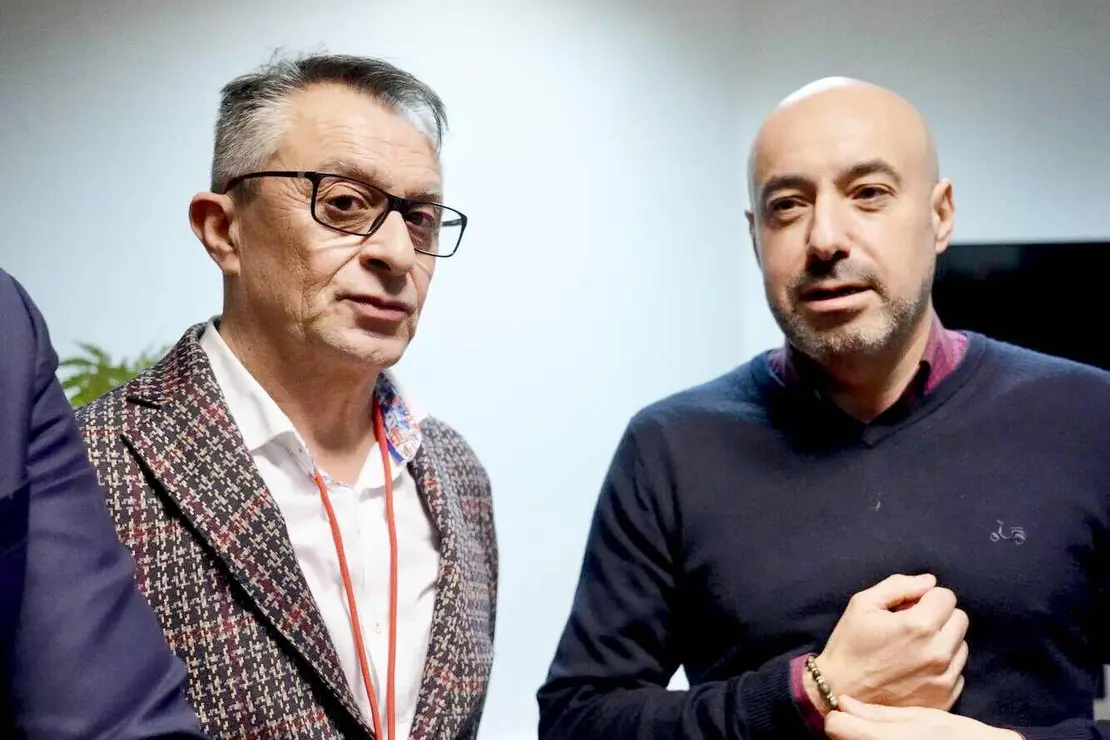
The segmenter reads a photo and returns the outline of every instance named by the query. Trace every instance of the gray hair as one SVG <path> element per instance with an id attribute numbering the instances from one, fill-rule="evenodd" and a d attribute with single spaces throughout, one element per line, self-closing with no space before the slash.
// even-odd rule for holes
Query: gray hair
<path id="1" fill-rule="evenodd" d="M 433 90 L 414 76 L 383 60 L 350 55 L 314 54 L 293 59 L 276 57 L 256 71 L 236 78 L 222 88 L 211 173 L 212 192 L 221 192 L 231 178 L 263 167 L 274 154 L 284 133 L 284 115 L 286 107 L 293 94 L 315 84 L 338 84 L 366 94 L 404 117 L 431 141 L 438 154 L 447 125 L 445 105 Z"/>

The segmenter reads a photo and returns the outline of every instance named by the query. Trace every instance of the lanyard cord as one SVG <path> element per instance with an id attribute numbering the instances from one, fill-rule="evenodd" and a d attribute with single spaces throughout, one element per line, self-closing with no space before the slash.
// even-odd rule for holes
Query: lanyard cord
<path id="1" fill-rule="evenodd" d="M 397 538 L 393 502 L 393 484 L 388 440 L 385 436 L 382 414 L 376 397 L 373 403 L 373 416 L 376 437 L 381 453 L 385 485 L 385 500 L 390 550 L 390 588 L 389 611 L 388 662 L 386 689 L 386 707 L 388 727 L 388 740 L 396 740 L 395 671 L 396 654 L 398 558 Z M 314 470 L 313 476 L 320 493 L 332 533 L 350 613 L 352 630 L 361 672 L 370 703 L 375 740 L 386 740 L 373 684 L 371 678 L 355 596 L 338 522 L 328 494 L 327 486 L 318 470 Z"/>

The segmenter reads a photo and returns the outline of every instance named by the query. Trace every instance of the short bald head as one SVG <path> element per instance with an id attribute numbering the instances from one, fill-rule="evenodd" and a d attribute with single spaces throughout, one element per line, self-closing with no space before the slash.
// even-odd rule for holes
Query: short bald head
<path id="1" fill-rule="evenodd" d="M 818 80 L 790 94 L 772 110 L 752 143 L 748 165 L 751 233 L 772 311 L 791 342 L 818 360 L 851 353 L 878 352 L 916 332 L 930 315 L 932 278 L 937 255 L 946 248 L 954 220 L 950 184 L 940 180 L 934 142 L 924 118 L 908 101 L 890 90 L 862 81 L 837 77 Z M 807 293 L 820 286 L 843 290 L 864 288 L 854 295 L 827 301 L 807 300 Z"/>
<path id="2" fill-rule="evenodd" d="M 932 186 L 939 178 L 939 165 L 933 137 L 924 118 L 914 106 L 893 91 L 868 82 L 844 77 L 828 77 L 814 81 L 791 93 L 776 106 L 761 127 L 751 147 L 748 160 L 749 198 L 753 206 L 758 196 L 758 173 L 767 156 L 773 156 L 777 147 L 797 145 L 799 132 L 827 139 L 845 134 L 848 127 L 854 125 L 862 130 L 857 133 L 872 136 L 883 134 L 892 139 L 888 144 L 907 150 L 915 158 L 914 169 Z"/>

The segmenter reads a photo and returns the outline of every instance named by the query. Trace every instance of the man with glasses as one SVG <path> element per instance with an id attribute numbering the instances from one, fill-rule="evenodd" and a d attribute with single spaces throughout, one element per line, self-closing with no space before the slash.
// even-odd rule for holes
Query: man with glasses
<path id="1" fill-rule="evenodd" d="M 136 555 L 139 585 L 157 612 L 170 643 L 190 669 L 189 695 L 207 731 L 220 738 L 471 738 L 476 735 L 491 665 L 497 579 L 497 552 L 488 475 L 463 438 L 446 424 L 420 412 L 391 371 L 413 338 L 437 261 L 455 255 L 467 223 L 465 215 L 442 204 L 439 150 L 446 123 L 443 103 L 429 87 L 397 67 L 368 58 L 319 55 L 273 63 L 224 87 L 216 133 L 211 189 L 192 198 L 191 227 L 223 274 L 224 306 L 219 318 L 193 326 L 158 366 L 80 411 L 91 459 L 107 489 L 119 534 Z"/>

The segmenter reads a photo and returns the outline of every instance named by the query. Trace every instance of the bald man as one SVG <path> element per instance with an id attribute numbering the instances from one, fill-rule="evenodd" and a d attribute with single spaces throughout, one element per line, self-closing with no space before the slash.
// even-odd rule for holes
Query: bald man
<path id="1" fill-rule="evenodd" d="M 634 416 L 620 441 L 597 503 L 571 613 L 539 699 L 541 740 L 738 738 L 744 740 L 831 737 L 835 740 L 981 740 L 1110 738 L 1110 724 L 1091 720 L 1097 680 L 1110 648 L 1110 373 L 942 327 L 931 303 L 935 261 L 948 245 L 955 224 L 952 184 L 939 176 L 933 140 L 919 112 L 893 92 L 855 80 L 825 79 L 797 90 L 772 111 L 753 142 L 750 161 L 750 231 L 769 306 L 786 339 L 785 346 L 761 353 L 728 374 L 656 402 Z M 680 665 L 691 689 L 667 690 Z"/>

